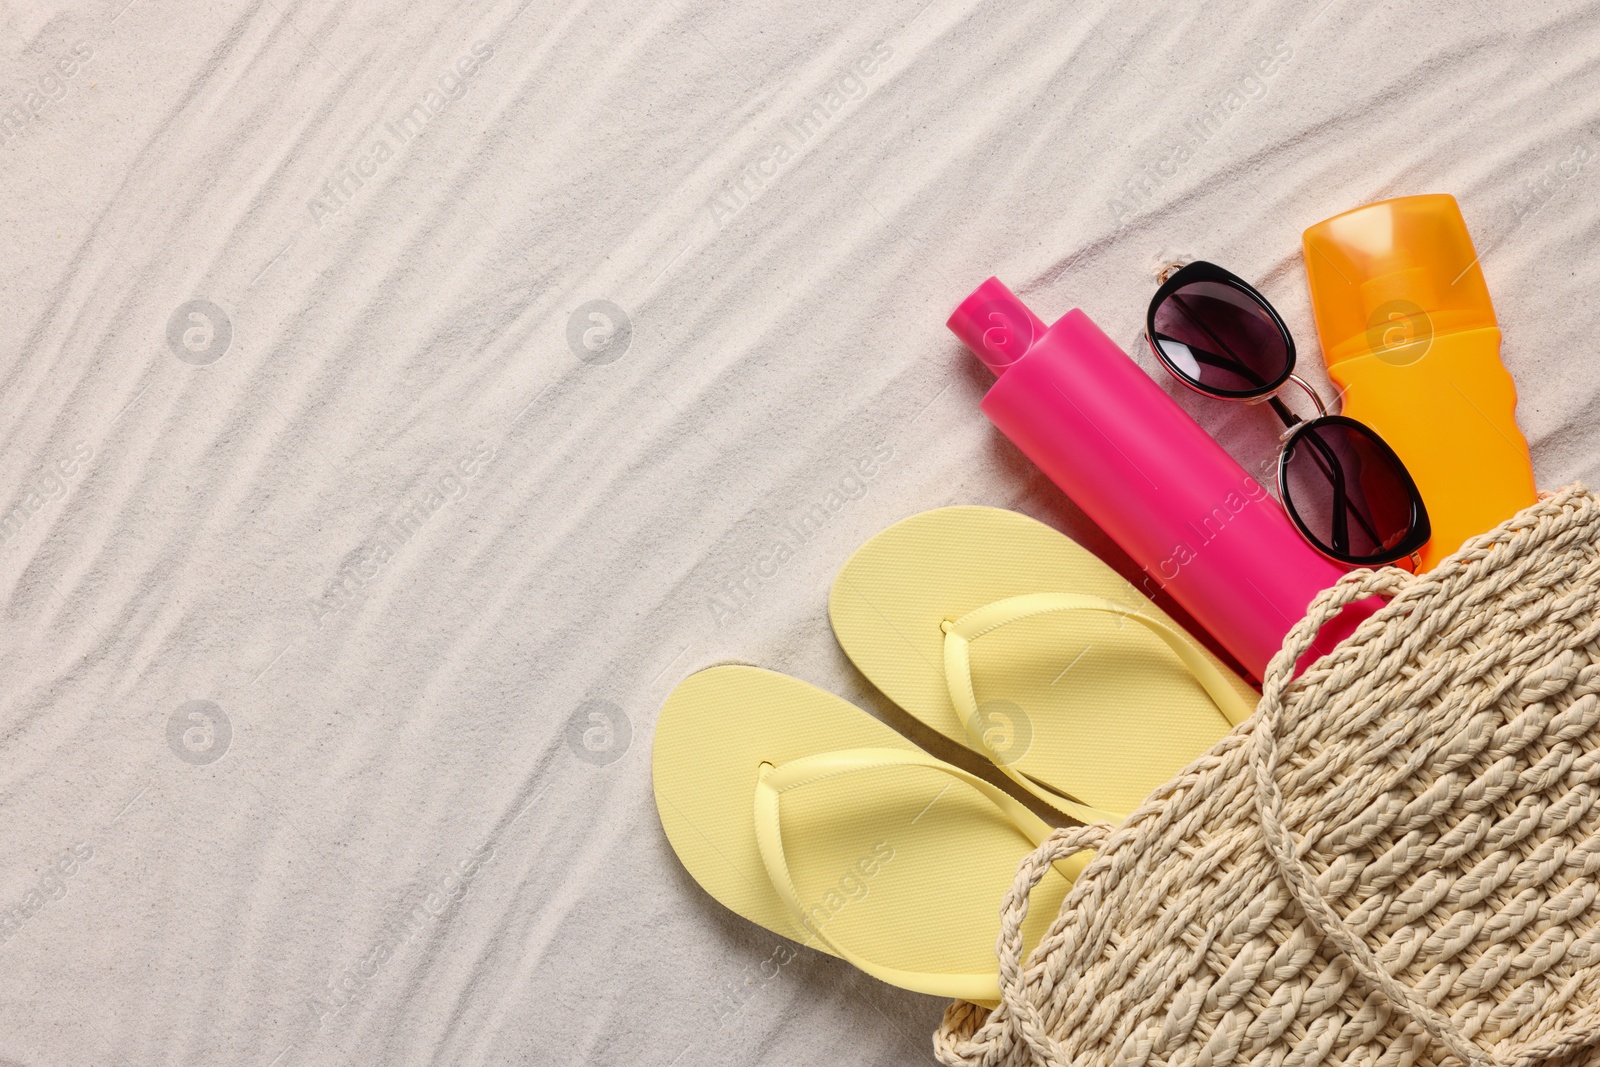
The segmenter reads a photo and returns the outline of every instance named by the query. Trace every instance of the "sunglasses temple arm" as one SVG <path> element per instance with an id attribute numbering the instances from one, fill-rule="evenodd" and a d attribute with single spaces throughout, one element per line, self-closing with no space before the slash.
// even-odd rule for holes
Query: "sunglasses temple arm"
<path id="1" fill-rule="evenodd" d="M 1190 345 L 1190 351 L 1198 363 L 1225 370 L 1247 379 L 1254 385 L 1259 387 L 1264 385 L 1262 378 L 1242 362 L 1230 356 L 1220 356 L 1205 349 Z"/>
<path id="2" fill-rule="evenodd" d="M 1330 516 L 1333 526 L 1331 533 L 1332 548 L 1341 552 L 1348 552 L 1348 526 L 1347 511 L 1349 505 L 1343 484 L 1343 474 L 1340 466 L 1322 441 L 1310 434 L 1303 435 L 1305 444 L 1309 446 L 1313 459 L 1329 483 L 1334 495 L 1334 505 Z"/>
<path id="3" fill-rule="evenodd" d="M 1333 519 L 1335 526 L 1332 532 L 1334 547 L 1342 551 L 1348 551 L 1348 517 L 1352 515 L 1375 545 L 1382 545 L 1382 540 L 1360 512 L 1350 502 L 1344 486 L 1344 470 L 1320 439 L 1308 434 L 1305 439 L 1312 447 L 1313 456 L 1332 486 L 1335 497 Z"/>
<path id="4" fill-rule="evenodd" d="M 1382 543 L 1376 532 L 1349 500 L 1344 484 L 1343 470 L 1321 440 L 1308 434 L 1305 439 L 1311 446 L 1314 458 L 1331 485 L 1335 496 L 1333 540 L 1340 551 L 1348 551 L 1348 517 L 1353 516 L 1364 532 L 1377 544 Z M 1297 427 L 1303 420 L 1274 395 L 1267 398 L 1267 403 L 1287 428 Z"/>
<path id="5" fill-rule="evenodd" d="M 1214 353 L 1207 353 L 1214 358 L 1206 361 L 1199 352 L 1195 352 L 1196 358 L 1213 365 L 1223 367 L 1252 380 L 1258 385 L 1263 384 L 1259 376 L 1211 329 L 1202 316 L 1195 315 L 1181 295 L 1174 293 L 1169 299 L 1180 309 L 1193 325 L 1206 334 L 1222 351 L 1228 360 L 1227 365 L 1219 362 L 1222 357 Z"/>
<path id="6" fill-rule="evenodd" d="M 1354 517 L 1358 524 L 1374 545 L 1381 546 L 1383 541 L 1379 534 L 1366 519 L 1362 511 L 1350 502 L 1348 494 L 1344 488 L 1344 471 L 1342 466 L 1338 466 L 1338 496 L 1346 514 Z"/>
<path id="7" fill-rule="evenodd" d="M 1332 531 L 1335 545 L 1348 554 L 1350 543 L 1349 524 L 1350 506 L 1348 494 L 1346 491 L 1344 469 L 1331 454 L 1329 460 L 1334 476 L 1333 487 L 1335 495 Z M 1325 447 L 1319 440 L 1318 447 Z"/>

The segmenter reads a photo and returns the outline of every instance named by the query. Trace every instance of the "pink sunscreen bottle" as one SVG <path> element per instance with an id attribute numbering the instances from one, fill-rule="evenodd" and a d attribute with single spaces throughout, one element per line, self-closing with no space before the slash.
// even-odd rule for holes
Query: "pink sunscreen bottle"
<path id="1" fill-rule="evenodd" d="M 997 279 L 991 277 L 957 308 L 947 325 L 998 377 L 980 405 L 989 419 L 1121 546 L 1144 571 L 1146 593 L 1164 588 L 1257 679 L 1316 594 L 1332 585 L 1347 569 L 1316 552 L 1298 533 L 1278 503 L 1140 367 L 1081 311 L 1073 309 L 1049 328 Z M 1325 627 L 1301 666 L 1332 648 L 1382 602 L 1373 598 L 1352 606 Z"/>

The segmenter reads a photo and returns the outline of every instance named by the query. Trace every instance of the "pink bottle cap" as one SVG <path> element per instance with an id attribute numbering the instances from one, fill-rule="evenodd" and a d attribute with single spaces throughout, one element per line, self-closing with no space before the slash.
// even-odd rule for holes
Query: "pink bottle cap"
<path id="1" fill-rule="evenodd" d="M 1026 353 L 1031 346 L 1046 330 L 1046 325 L 1002 283 L 996 277 L 990 277 L 956 308 L 947 323 L 948 328 L 962 340 L 997 377 Z"/>

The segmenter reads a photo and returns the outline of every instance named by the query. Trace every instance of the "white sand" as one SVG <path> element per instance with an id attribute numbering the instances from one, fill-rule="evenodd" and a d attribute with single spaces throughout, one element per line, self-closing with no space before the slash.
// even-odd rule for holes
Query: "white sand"
<path id="1" fill-rule="evenodd" d="M 24 510 L 0 552 L 7 601 L 0 627 L 0 907 L 24 919 L 0 946 L 0 1064 L 904 1063 L 926 1061 L 939 1002 L 880 986 L 810 951 L 783 965 L 779 940 L 720 909 L 680 870 L 657 825 L 647 773 L 655 709 L 686 672 L 735 657 L 830 686 L 903 726 L 841 658 L 826 627 L 825 589 L 848 551 L 894 519 L 953 501 L 1015 506 L 1116 555 L 977 413 L 985 375 L 943 330 L 944 317 L 970 287 L 997 272 L 1051 319 L 1078 304 L 1133 350 L 1158 260 L 1203 254 L 1262 284 L 1317 362 L 1298 241 L 1303 226 L 1375 198 L 1441 190 L 1458 195 L 1482 253 L 1543 486 L 1600 478 L 1594 311 L 1600 284 L 1600 19 L 1593 4 L 1556 13 L 1406 2 L 1363 14 L 1356 2 L 1146 7 L 932 3 L 744 5 L 175 4 L 102 0 L 65 11 L 25 2 L 4 12 L 4 173 L 0 508 Z M 1241 456 L 1274 447 L 1262 412 L 1183 398 Z M 1190 125 L 1232 90 L 1239 103 L 1203 142 Z M 876 449 L 870 480 L 849 476 Z"/>

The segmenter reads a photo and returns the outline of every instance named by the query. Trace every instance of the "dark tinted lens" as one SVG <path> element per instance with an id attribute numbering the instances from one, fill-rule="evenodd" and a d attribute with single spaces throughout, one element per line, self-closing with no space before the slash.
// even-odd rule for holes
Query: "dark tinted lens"
<path id="1" fill-rule="evenodd" d="M 1157 307 L 1154 318 L 1156 344 L 1173 369 L 1192 384 L 1204 390 L 1234 395 L 1263 393 L 1281 382 L 1288 370 L 1289 354 L 1284 335 L 1266 309 L 1244 292 L 1218 281 L 1196 281 L 1176 289 Z"/>
<path id="2" fill-rule="evenodd" d="M 1418 548 L 1412 482 L 1394 454 L 1365 426 L 1341 418 L 1318 419 L 1293 437 L 1284 453 L 1284 502 L 1302 530 L 1326 552 L 1352 563 L 1389 563 Z"/>

